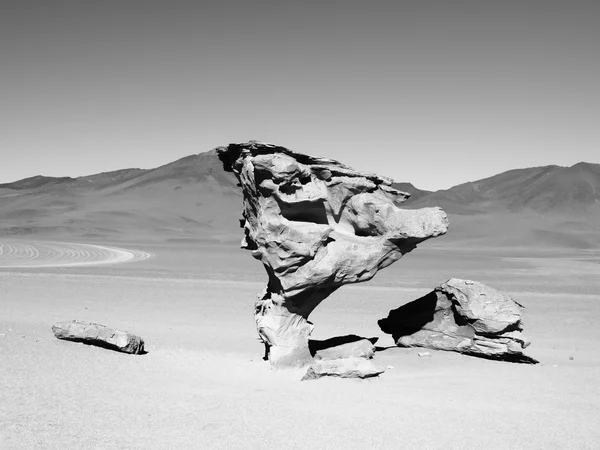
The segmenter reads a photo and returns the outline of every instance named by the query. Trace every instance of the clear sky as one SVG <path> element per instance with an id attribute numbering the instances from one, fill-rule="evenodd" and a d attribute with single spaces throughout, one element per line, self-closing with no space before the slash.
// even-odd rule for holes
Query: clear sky
<path id="1" fill-rule="evenodd" d="M 515 168 L 552 164 L 571 165 L 580 161 L 600 162 L 600 2 L 568 0 L 386 1 L 277 1 L 76 0 L 0 1 L 0 183 L 40 174 L 51 176 L 77 176 L 130 167 L 150 168 L 227 143 L 255 139 L 279 144 L 301 152 L 335 158 L 355 168 L 410 182 L 423 189 L 441 189 Z"/>

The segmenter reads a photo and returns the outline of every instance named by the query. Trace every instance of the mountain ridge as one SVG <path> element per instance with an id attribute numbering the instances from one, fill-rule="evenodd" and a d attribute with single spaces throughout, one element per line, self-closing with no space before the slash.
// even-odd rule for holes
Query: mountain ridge
<path id="1" fill-rule="evenodd" d="M 224 171 L 215 150 L 190 155 L 152 169 L 128 168 L 73 178 L 36 176 L 0 185 L 0 235 L 28 235 L 93 239 L 183 239 L 217 241 L 239 240 L 242 234 L 238 226 L 242 208 L 241 194 L 234 175 Z M 490 177 L 460 184 L 445 190 L 429 191 L 420 189 L 408 182 L 393 183 L 395 188 L 412 195 L 405 204 L 407 208 L 441 206 L 450 215 L 451 231 L 443 240 L 485 244 L 520 245 L 537 242 L 580 247 L 600 245 L 600 189 L 600 164 L 581 162 L 569 167 L 551 165 L 510 170 Z"/>
<path id="2" fill-rule="evenodd" d="M 553 165 L 511 170 L 483 179 L 460 184 L 446 190 L 440 190 L 409 200 L 407 204 L 417 207 L 434 202 L 458 214 L 468 214 L 483 211 L 488 212 L 500 209 L 516 212 L 529 209 L 541 213 L 547 213 L 562 208 L 566 212 L 581 211 L 600 202 L 600 164 L 581 162 L 569 167 Z"/>

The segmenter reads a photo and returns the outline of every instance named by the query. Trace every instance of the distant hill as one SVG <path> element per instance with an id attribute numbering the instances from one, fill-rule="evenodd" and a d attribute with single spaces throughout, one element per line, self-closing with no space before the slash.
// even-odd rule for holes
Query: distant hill
<path id="1" fill-rule="evenodd" d="M 189 156 L 155 169 L 128 169 L 75 178 L 35 177 L 11 183 L 0 185 L 0 235 L 27 235 L 94 239 L 143 240 L 188 239 L 202 241 L 237 240 L 241 239 L 239 224 L 242 202 L 237 182 L 233 174 L 224 172 L 215 150 L 209 152 Z"/>
<path id="2" fill-rule="evenodd" d="M 43 187 L 47 187 L 58 184 L 62 184 L 71 182 L 76 180 L 75 179 L 68 177 L 57 178 L 53 177 L 46 177 L 41 175 L 20 180 L 12 183 L 0 184 L 0 189 L 11 189 L 16 190 L 35 189 Z"/>
<path id="3" fill-rule="evenodd" d="M 186 157 L 154 169 L 127 169 L 74 178 L 37 176 L 10 183 L 0 184 L 0 235 L 26 235 L 60 239 L 110 241 L 240 241 L 242 234 L 239 226 L 242 204 L 241 193 L 233 174 L 224 172 L 216 151 L 211 151 Z M 434 192 L 419 189 L 407 182 L 394 183 L 394 187 L 412 195 L 405 204 L 408 209 L 439 205 L 448 213 L 451 226 L 448 234 L 425 245 L 512 246 L 536 246 L 582 248 L 600 248 L 600 164 L 582 163 L 570 167 L 548 166 L 513 170 L 490 177 Z"/>
<path id="4" fill-rule="evenodd" d="M 582 163 L 569 167 L 549 166 L 512 170 L 484 179 L 470 182 L 410 199 L 405 203 L 409 209 L 435 205 L 443 208 L 450 215 L 451 229 L 445 241 L 468 242 L 473 245 L 514 246 L 549 246 L 577 248 L 600 248 L 600 164 Z"/>
<path id="5" fill-rule="evenodd" d="M 447 190 L 443 190 L 412 198 L 407 202 L 416 207 L 433 202 L 451 212 L 462 214 L 488 213 L 494 211 L 509 211 L 513 212 L 532 211 L 540 213 L 561 213 L 584 212 L 600 204 L 600 164 L 582 163 L 569 167 L 549 166 L 512 170 L 484 179 L 455 186 Z"/>

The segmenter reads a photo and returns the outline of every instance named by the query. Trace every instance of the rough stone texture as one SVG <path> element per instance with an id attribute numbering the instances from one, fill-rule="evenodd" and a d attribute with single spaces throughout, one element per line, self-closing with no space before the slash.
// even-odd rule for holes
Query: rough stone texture
<path id="1" fill-rule="evenodd" d="M 312 362 L 307 346 L 313 326 L 307 319 L 317 305 L 342 285 L 369 280 L 381 269 L 388 266 L 413 249 L 422 241 L 446 233 L 448 225 L 447 217 L 441 209 L 403 210 L 397 207 L 409 196 L 391 187 L 392 180 L 375 175 L 356 171 L 334 160 L 304 155 L 278 146 L 256 142 L 248 142 L 219 148 L 218 153 L 226 171 L 234 171 L 243 192 L 244 204 L 242 224 L 245 236 L 241 245 L 263 263 L 268 275 L 267 285 L 255 305 L 255 318 L 259 335 L 265 344 L 273 367 L 308 365 Z"/>
<path id="2" fill-rule="evenodd" d="M 139 354 L 144 353 L 144 342 L 142 338 L 125 331 L 109 328 L 103 325 L 82 321 L 74 320 L 70 321 L 59 322 L 53 325 L 52 330 L 56 338 L 66 340 L 80 342 L 126 353 L 135 354 Z"/>
<path id="3" fill-rule="evenodd" d="M 312 380 L 327 376 L 346 378 L 368 378 L 378 376 L 386 370 L 378 365 L 371 360 L 363 358 L 347 358 L 345 359 L 327 360 L 314 362 L 308 369 L 302 380 Z"/>
<path id="4" fill-rule="evenodd" d="M 523 307 L 506 294 L 475 281 L 452 278 L 425 296 L 390 312 L 389 317 L 377 321 L 382 331 L 392 335 L 399 347 L 422 347 L 440 350 L 454 351 L 472 355 L 517 362 L 536 363 L 534 359 L 523 355 L 523 350 L 531 343 L 522 334 L 521 314 Z"/>
<path id="5" fill-rule="evenodd" d="M 331 360 L 349 358 L 361 358 L 370 359 L 374 357 L 375 347 L 368 339 L 363 339 L 358 341 L 352 342 L 320 350 L 316 352 L 314 357 L 315 361 L 326 360 Z"/>

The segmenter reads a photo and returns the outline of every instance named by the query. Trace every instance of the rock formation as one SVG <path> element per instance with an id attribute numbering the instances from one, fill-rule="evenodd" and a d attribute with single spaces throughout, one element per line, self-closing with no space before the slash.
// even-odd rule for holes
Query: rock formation
<path id="1" fill-rule="evenodd" d="M 128 332 L 110 328 L 103 325 L 82 321 L 74 320 L 72 321 L 58 322 L 52 328 L 55 337 L 59 339 L 80 342 L 126 353 L 135 354 L 139 354 L 144 353 L 144 343 L 143 339 Z"/>
<path id="2" fill-rule="evenodd" d="M 446 233 L 448 222 L 445 213 L 440 208 L 426 208 L 419 210 L 403 210 L 397 207 L 409 196 L 391 187 L 392 180 L 372 174 L 358 172 L 334 160 L 304 155 L 281 147 L 252 141 L 220 148 L 218 152 L 225 169 L 234 172 L 242 188 L 244 201 L 242 226 L 245 236 L 241 245 L 263 263 L 268 275 L 267 285 L 255 305 L 255 318 L 259 335 L 265 344 L 273 367 L 305 366 L 313 361 L 307 345 L 313 326 L 307 319 L 317 305 L 342 285 L 370 280 L 380 269 L 388 266 L 415 248 L 419 242 Z"/>
<path id="3" fill-rule="evenodd" d="M 523 355 L 523 351 L 530 343 L 522 334 L 522 326 L 521 315 L 523 307 L 506 294 L 475 281 L 452 278 L 436 288 L 429 294 L 390 312 L 388 317 L 377 322 L 384 333 L 391 334 L 399 347 L 422 347 L 440 350 L 454 351 L 471 355 L 516 362 L 536 363 L 534 359 Z"/>

